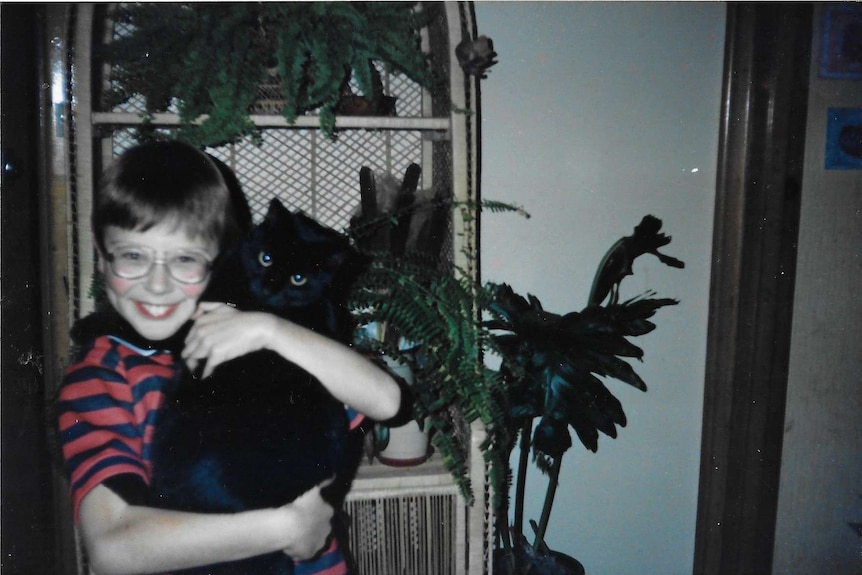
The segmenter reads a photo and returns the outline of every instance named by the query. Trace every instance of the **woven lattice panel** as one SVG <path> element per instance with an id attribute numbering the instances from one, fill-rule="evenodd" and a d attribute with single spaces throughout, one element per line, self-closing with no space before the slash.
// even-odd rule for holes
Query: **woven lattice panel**
<path id="1" fill-rule="evenodd" d="M 251 207 L 256 222 L 262 220 L 271 198 L 278 197 L 290 210 L 301 210 L 328 226 L 341 230 L 347 227 L 350 217 L 359 207 L 359 171 L 362 166 L 368 166 L 375 170 L 393 173 L 400 178 L 410 163 L 421 163 L 421 133 L 408 131 L 347 131 L 340 133 L 337 141 L 333 142 L 321 136 L 318 130 L 269 129 L 263 131 L 263 139 L 260 145 L 245 141 L 232 145 L 209 149 L 210 153 L 224 162 L 235 171 Z M 117 155 L 136 144 L 132 129 L 116 130 L 113 135 L 113 154 Z"/>
<path id="2" fill-rule="evenodd" d="M 345 508 L 351 519 L 350 541 L 349 550 L 357 564 L 358 574 L 391 575 L 453 575 L 456 571 L 456 555 L 453 551 L 458 532 L 456 507 L 459 501 L 455 494 L 436 495 L 403 495 L 348 501 Z"/>
<path id="3" fill-rule="evenodd" d="M 277 196 L 290 209 L 303 211 L 327 225 L 339 229 L 347 228 L 350 217 L 359 206 L 359 169 L 364 166 L 397 174 L 402 173 L 410 163 L 421 161 L 421 135 L 415 132 L 396 132 L 350 131 L 339 134 L 337 142 L 332 142 L 321 136 L 317 130 L 293 130 L 272 129 L 263 131 L 263 143 L 259 146 L 246 142 L 211 150 L 211 153 L 233 168 L 242 185 L 251 206 L 256 221 L 262 218 L 270 200 Z"/>

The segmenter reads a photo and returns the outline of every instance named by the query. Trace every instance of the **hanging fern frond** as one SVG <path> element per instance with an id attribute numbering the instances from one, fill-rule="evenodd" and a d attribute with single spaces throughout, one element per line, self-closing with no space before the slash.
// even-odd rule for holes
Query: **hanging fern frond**
<path id="1" fill-rule="evenodd" d="M 496 353 L 496 341 L 481 319 L 494 297 L 493 286 L 485 287 L 474 281 L 468 273 L 442 261 L 440 254 L 419 244 L 407 251 L 366 251 L 372 264 L 356 284 L 351 305 L 357 314 L 357 324 L 385 325 L 387 334 L 395 332 L 399 337 L 361 342 L 364 346 L 398 360 L 412 361 L 415 399 L 414 414 L 431 432 L 431 440 L 467 501 L 472 501 L 472 488 L 466 466 L 471 448 L 469 428 L 472 422 L 481 422 L 487 435 L 481 450 L 489 471 L 494 507 L 507 498 L 510 473 L 508 461 L 509 446 L 512 440 L 508 379 L 484 363 L 484 354 Z M 433 194 L 430 200 L 416 201 L 384 212 L 372 210 L 368 217 L 356 217 L 351 222 L 350 234 L 358 246 L 379 246 L 372 240 L 405 218 L 409 221 L 418 213 L 443 211 L 449 218 L 456 212 L 464 222 L 474 222 L 478 212 L 487 205 L 498 211 L 524 211 L 519 208 L 500 202 L 455 201 L 446 193 Z M 405 340 L 415 347 L 410 358 L 402 353 L 401 346 Z"/>
<path id="2" fill-rule="evenodd" d="M 355 291 L 352 308 L 360 311 L 357 318 L 360 323 L 371 321 L 383 323 L 417 347 L 414 371 L 415 413 L 432 432 L 432 441 L 467 501 L 472 501 L 472 488 L 465 468 L 470 454 L 469 422 L 482 421 L 491 443 L 502 445 L 509 441 L 506 410 L 499 374 L 483 365 L 480 354 L 493 348 L 493 342 L 476 317 L 491 294 L 465 277 L 457 277 L 432 265 L 424 258 L 396 258 L 387 253 L 375 253 L 370 268 L 357 284 L 363 287 Z M 496 480 L 505 481 L 509 463 L 494 455 L 496 450 L 490 449 L 483 452 Z M 396 343 L 367 342 L 372 347 L 395 357 L 401 353 Z M 496 498 L 506 493 L 505 484 L 498 484 L 493 487 Z"/>
<path id="3" fill-rule="evenodd" d="M 317 110 L 322 130 L 330 137 L 335 134 L 335 113 L 345 87 L 353 76 L 363 97 L 378 105 L 384 95 L 377 66 L 398 71 L 429 90 L 435 84 L 429 56 L 421 51 L 420 32 L 428 20 L 414 3 L 384 2 L 192 3 L 179 4 L 139 3 L 119 5 L 112 17 L 126 32 L 108 44 L 100 55 L 112 66 L 112 85 L 105 102 L 110 108 L 139 95 L 145 98 L 147 113 L 166 111 L 172 103 L 177 105 L 181 123 L 179 137 L 199 145 L 218 145 L 248 136 L 257 137 L 249 116 L 260 84 L 272 79 L 280 83 L 285 102 L 282 115 L 292 125 L 300 114 Z M 277 69 L 277 79 L 269 72 Z M 201 116 L 209 117 L 198 125 Z"/>

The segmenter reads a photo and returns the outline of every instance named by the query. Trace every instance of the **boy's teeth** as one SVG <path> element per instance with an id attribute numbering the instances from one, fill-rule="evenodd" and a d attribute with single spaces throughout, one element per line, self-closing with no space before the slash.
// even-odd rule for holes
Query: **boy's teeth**
<path id="1" fill-rule="evenodd" d="M 155 317 L 159 317 L 166 314 L 172 306 L 166 305 L 141 304 L 144 309 L 151 315 Z"/>

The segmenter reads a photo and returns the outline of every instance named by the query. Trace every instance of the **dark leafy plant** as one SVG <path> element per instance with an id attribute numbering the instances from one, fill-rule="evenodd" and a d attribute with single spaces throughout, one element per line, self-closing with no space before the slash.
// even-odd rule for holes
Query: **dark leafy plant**
<path id="1" fill-rule="evenodd" d="M 415 2 L 278 2 L 220 3 L 122 3 L 112 16 L 125 32 L 105 47 L 103 58 L 112 65 L 112 88 L 106 101 L 110 107 L 138 95 L 144 97 L 147 113 L 164 111 L 175 102 L 181 120 L 178 137 L 197 145 L 217 145 L 257 133 L 248 113 L 257 98 L 259 85 L 274 81 L 281 86 L 284 116 L 292 125 L 299 114 L 318 109 L 321 128 L 330 137 L 334 133 L 336 108 L 352 77 L 363 97 L 377 104 L 384 97 L 379 67 L 405 75 L 428 89 L 434 84 L 428 55 L 421 52 L 419 32 L 427 24 L 425 14 L 415 9 Z"/>
<path id="2" fill-rule="evenodd" d="M 581 311 L 560 315 L 546 312 L 536 297 L 522 298 L 504 284 L 497 287 L 490 306 L 500 319 L 489 322 L 488 327 L 506 332 L 495 339 L 504 359 L 500 369 L 510 393 L 510 415 L 513 427 L 519 429 L 520 449 L 519 469 L 517 477 L 515 518 L 512 526 L 514 533 L 523 533 L 523 500 L 526 469 L 531 448 L 538 468 L 550 476 L 544 507 L 536 535 L 538 542 L 543 539 L 552 507 L 563 454 L 573 445 L 569 429 L 573 429 L 584 446 L 593 452 L 597 451 L 599 432 L 613 438 L 617 438 L 617 426 L 626 426 L 626 416 L 619 401 L 611 394 L 599 377 L 615 378 L 645 392 L 646 385 L 624 358 L 642 359 L 643 350 L 629 342 L 626 337 L 643 335 L 653 330 L 656 325 L 648 321 L 660 307 L 677 304 L 677 300 L 644 296 L 608 306 L 591 306 Z M 509 543 L 508 514 L 501 514 L 499 530 L 505 545 Z M 508 452 L 516 446 L 511 443 Z"/>
<path id="3" fill-rule="evenodd" d="M 632 235 L 614 244 L 599 266 L 595 279 L 613 277 L 614 289 L 609 285 L 604 297 L 591 294 L 591 303 L 581 311 L 557 314 L 546 311 L 537 297 L 529 295 L 525 299 L 505 284 L 494 286 L 489 308 L 495 318 L 485 323 L 485 327 L 495 332 L 494 341 L 502 359 L 500 370 L 508 394 L 510 426 L 518 431 L 507 446 L 498 446 L 510 455 L 517 445 L 519 452 L 513 521 L 510 526 L 508 500 L 502 498 L 496 512 L 499 560 L 507 562 L 505 573 L 527 573 L 541 562 L 551 561 L 552 555 L 543 542 L 554 501 L 563 455 L 573 444 L 569 429 L 573 429 L 581 443 L 594 453 L 598 447 L 599 432 L 617 438 L 617 427 L 626 426 L 626 417 L 620 402 L 605 386 L 602 378 L 617 379 L 645 392 L 647 386 L 626 359 L 642 360 L 643 350 L 626 339 L 647 334 L 657 327 L 650 320 L 660 308 L 679 303 L 675 299 L 655 298 L 652 292 L 617 304 L 618 285 L 626 275 L 631 275 L 632 260 L 645 253 L 652 253 L 669 266 L 684 267 L 681 261 L 656 252 L 654 248 L 670 243 L 670 237 L 658 233 L 662 222 L 647 215 Z M 523 525 L 527 469 L 531 453 L 538 468 L 549 477 L 540 522 L 530 521 L 536 538 L 530 546 Z M 610 294 L 609 302 L 602 306 L 602 300 Z"/>

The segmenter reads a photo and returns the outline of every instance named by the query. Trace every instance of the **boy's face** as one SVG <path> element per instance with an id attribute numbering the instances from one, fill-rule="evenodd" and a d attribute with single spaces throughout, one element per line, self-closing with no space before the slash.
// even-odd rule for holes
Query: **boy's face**
<path id="1" fill-rule="evenodd" d="M 217 256 L 217 245 L 200 238 L 189 238 L 183 230 L 162 224 L 144 232 L 109 226 L 104 231 L 104 244 L 106 252 L 99 259 L 99 270 L 104 276 L 108 300 L 117 312 L 141 335 L 153 341 L 160 341 L 173 335 L 194 313 L 198 300 L 207 286 L 208 277 L 199 283 L 183 283 L 173 277 L 164 261 L 167 255 L 179 252 L 202 253 L 211 261 Z M 156 261 L 145 275 L 136 279 L 126 279 L 117 275 L 112 266 L 106 260 L 106 256 L 112 255 L 116 258 L 117 254 L 132 248 L 142 248 L 136 251 L 154 251 Z"/>

